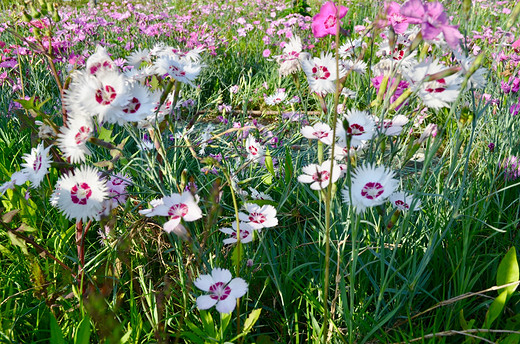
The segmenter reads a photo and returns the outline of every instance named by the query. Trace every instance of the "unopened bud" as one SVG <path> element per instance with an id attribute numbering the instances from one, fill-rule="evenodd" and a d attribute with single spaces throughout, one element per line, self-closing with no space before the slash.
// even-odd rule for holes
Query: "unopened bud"
<path id="1" fill-rule="evenodd" d="M 459 66 L 454 66 L 439 72 L 430 75 L 426 75 L 424 82 L 427 82 L 439 80 L 447 77 L 457 73 L 463 68 Z"/>
<path id="2" fill-rule="evenodd" d="M 422 143 L 427 140 L 430 136 L 432 137 L 436 137 L 437 133 L 437 125 L 432 123 L 429 123 L 420 137 L 418 141 L 420 143 Z"/>

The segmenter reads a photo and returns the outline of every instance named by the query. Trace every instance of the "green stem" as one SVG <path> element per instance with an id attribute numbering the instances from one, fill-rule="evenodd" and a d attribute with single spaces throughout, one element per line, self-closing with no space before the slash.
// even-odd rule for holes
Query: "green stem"
<path id="1" fill-rule="evenodd" d="M 240 246 L 241 244 L 240 240 L 239 213 L 238 205 L 231 178 L 227 169 L 223 169 L 223 171 L 230 188 L 235 214 L 235 220 L 237 225 L 236 230 L 237 245 L 237 249 L 236 270 L 236 277 L 239 277 L 240 272 L 241 250 Z M 241 332 L 240 327 L 240 302 L 237 298 L 237 335 L 240 335 Z"/>
<path id="2" fill-rule="evenodd" d="M 323 335 L 322 340 L 324 344 L 328 343 L 329 320 L 330 318 L 328 301 L 330 277 L 329 278 L 330 266 L 330 234 L 331 220 L 330 216 L 331 212 L 333 182 L 327 186 L 325 201 L 325 269 L 324 274 L 323 297 L 324 318 L 322 330 Z M 339 78 L 339 42 L 340 24 L 339 21 L 336 28 L 335 43 L 335 53 L 336 71 L 338 77 L 336 81 L 336 90 L 334 100 L 334 107 L 332 111 L 333 117 L 332 127 L 333 131 L 332 137 L 336 138 L 337 116 L 337 110 L 339 99 L 339 94 L 341 90 L 341 86 Z M 335 147 L 334 141 L 331 148 L 330 180 L 333 180 L 334 153 Z M 341 6 L 341 1 L 338 0 L 336 17 L 339 18 L 339 14 Z"/>

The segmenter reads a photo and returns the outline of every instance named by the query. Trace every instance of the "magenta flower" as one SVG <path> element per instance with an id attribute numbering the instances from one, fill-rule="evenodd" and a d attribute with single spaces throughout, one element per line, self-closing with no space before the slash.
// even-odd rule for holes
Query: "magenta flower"
<path id="1" fill-rule="evenodd" d="M 463 36 L 459 31 L 457 26 L 448 25 L 448 19 L 442 4 L 439 2 L 430 2 L 423 4 L 421 0 L 409 0 L 402 5 L 400 12 L 403 16 L 408 17 L 408 23 L 421 24 L 421 31 L 422 35 L 425 40 L 432 40 L 438 36 L 442 32 L 447 43 L 453 50 L 459 45 L 459 41 Z"/>
<path id="2" fill-rule="evenodd" d="M 385 3 L 385 8 L 386 18 L 379 19 L 376 23 L 378 27 L 383 28 L 387 27 L 388 25 L 392 26 L 395 33 L 400 34 L 404 33 L 407 29 L 410 22 L 409 19 L 400 13 L 401 5 L 394 1 L 389 3 Z"/>
<path id="3" fill-rule="evenodd" d="M 333 2 L 329 1 L 324 4 L 321 8 L 319 13 L 313 17 L 312 27 L 312 31 L 315 37 L 320 38 L 324 37 L 328 35 L 335 35 L 337 30 L 336 26 L 337 24 L 337 15 L 338 11 L 337 8 Z M 339 12 L 339 19 L 343 18 L 347 14 L 348 8 L 344 6 L 341 6 Z"/>

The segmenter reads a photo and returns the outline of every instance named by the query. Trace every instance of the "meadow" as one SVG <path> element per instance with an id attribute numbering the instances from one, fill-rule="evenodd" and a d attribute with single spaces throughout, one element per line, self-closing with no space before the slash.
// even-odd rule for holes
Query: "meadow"
<path id="1" fill-rule="evenodd" d="M 520 4 L 513 0 L 385 1 L 222 0 L 79 2 L 5 1 L 0 5 L 0 343 L 434 343 L 520 343 L 520 277 L 517 250 L 520 246 L 520 67 Z"/>

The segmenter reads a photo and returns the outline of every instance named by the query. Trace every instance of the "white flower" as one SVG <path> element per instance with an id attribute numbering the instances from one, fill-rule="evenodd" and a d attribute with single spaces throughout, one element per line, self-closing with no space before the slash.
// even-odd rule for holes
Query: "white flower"
<path id="1" fill-rule="evenodd" d="M 256 161 L 260 159 L 264 156 L 264 149 L 256 139 L 251 135 L 249 135 L 246 140 L 246 145 L 245 147 L 248 154 L 247 160 Z"/>
<path id="2" fill-rule="evenodd" d="M 86 144 L 88 140 L 92 135 L 94 128 L 90 120 L 83 117 L 79 117 L 77 118 L 69 118 L 67 122 L 67 126 L 62 126 L 58 135 L 58 146 L 61 150 L 66 158 L 70 160 L 71 163 L 85 162 L 85 155 L 90 155 L 91 153 Z"/>
<path id="3" fill-rule="evenodd" d="M 340 69 L 341 68 L 346 72 L 351 70 L 359 74 L 365 74 L 367 68 L 367 64 L 364 61 L 360 60 L 353 61 L 351 60 L 341 60 L 339 61 L 340 65 Z"/>
<path id="4" fill-rule="evenodd" d="M 357 213 L 365 212 L 366 208 L 376 206 L 384 203 L 386 198 L 392 194 L 396 189 L 398 185 L 398 181 L 394 177 L 394 173 L 383 167 L 374 167 L 371 165 L 359 166 L 352 176 L 350 188 L 348 184 L 342 191 L 343 201 L 346 203 L 355 207 Z"/>
<path id="5" fill-rule="evenodd" d="M 301 129 L 301 133 L 305 138 L 310 139 L 317 139 L 322 142 L 328 145 L 331 145 L 333 141 L 332 134 L 333 136 L 332 130 L 329 125 L 319 122 L 311 126 L 306 126 Z"/>
<path id="6" fill-rule="evenodd" d="M 409 121 L 409 120 L 406 116 L 402 115 L 398 115 L 393 118 L 389 120 L 386 119 L 384 120 L 382 126 L 378 118 L 377 121 L 380 132 L 387 136 L 395 136 L 399 135 L 402 131 L 404 125 L 405 126 Z"/>
<path id="7" fill-rule="evenodd" d="M 399 192 L 395 192 L 389 197 L 389 201 L 397 208 L 402 211 L 407 211 L 409 210 L 416 211 L 421 209 L 421 201 L 417 199 L 407 193 L 401 191 Z"/>
<path id="8" fill-rule="evenodd" d="M 263 228 L 275 227 L 274 226 L 278 225 L 278 220 L 276 217 L 277 211 L 273 206 L 269 205 L 260 206 L 252 203 L 246 203 L 245 205 L 246 211 L 250 214 L 246 214 L 242 212 L 239 213 L 239 220 L 242 221 L 247 222 L 253 229 L 260 230 Z"/>
<path id="9" fill-rule="evenodd" d="M 66 92 L 64 99 L 67 109 L 72 108 L 72 109 L 79 108 L 80 111 L 86 113 L 90 116 L 98 115 L 98 122 L 107 121 L 113 123 L 117 122 L 117 117 L 121 115 L 122 107 L 129 103 L 130 99 L 130 95 L 128 91 L 127 81 L 125 75 L 115 71 L 107 71 L 103 70 L 94 76 L 86 73 L 76 73 L 74 80 L 70 88 Z"/>
<path id="10" fill-rule="evenodd" d="M 226 269 L 214 268 L 211 273 L 211 275 L 201 275 L 194 281 L 194 285 L 201 290 L 210 293 L 207 295 L 203 295 L 198 297 L 196 302 L 197 306 L 200 310 L 205 310 L 215 306 L 218 312 L 223 313 L 231 313 L 235 308 L 236 304 L 236 300 L 246 294 L 248 289 L 248 285 L 242 278 L 232 278 L 230 271 Z"/>
<path id="11" fill-rule="evenodd" d="M 254 228 L 252 228 L 248 223 L 240 221 L 239 225 L 240 237 L 240 243 L 248 243 L 252 241 Z M 237 223 L 236 221 L 232 223 L 232 228 L 226 227 L 219 229 L 220 231 L 227 234 L 232 237 L 222 240 L 224 244 L 231 244 L 237 242 Z"/>
<path id="12" fill-rule="evenodd" d="M 300 63 L 302 48 L 302 43 L 300 37 L 295 35 L 290 40 L 284 47 L 283 54 L 278 56 L 274 56 L 277 61 L 280 65 L 279 72 L 280 76 L 286 76 L 290 74 L 297 73 L 300 69 Z"/>
<path id="13" fill-rule="evenodd" d="M 149 50 L 147 49 L 143 49 L 141 50 L 137 50 L 135 51 L 127 57 L 128 64 L 135 67 L 133 68 L 136 69 L 140 68 L 140 67 L 143 62 L 150 63 L 151 63 L 150 54 Z"/>
<path id="14" fill-rule="evenodd" d="M 321 95 L 325 95 L 329 93 L 334 93 L 336 88 L 336 82 L 337 76 L 335 59 L 333 57 L 330 53 L 324 55 L 322 51 L 321 57 L 302 61 L 302 67 L 307 76 L 311 91 L 315 92 Z M 345 72 L 340 70 L 340 77 L 344 76 Z"/>
<path id="15" fill-rule="evenodd" d="M 133 83 L 129 88 L 130 101 L 122 107 L 122 111 L 118 112 L 119 116 L 115 118 L 115 122 L 121 125 L 127 122 L 138 122 L 144 120 L 153 113 L 154 109 L 157 105 L 155 97 L 150 93 L 147 87 L 137 83 Z"/>
<path id="16" fill-rule="evenodd" d="M 38 187 L 45 176 L 48 172 L 48 170 L 52 161 L 49 155 L 50 146 L 45 149 L 42 141 L 36 148 L 32 148 L 31 153 L 23 156 L 25 162 L 20 165 L 24 167 L 22 171 L 26 174 L 28 178 L 31 182 L 31 187 Z"/>
<path id="17" fill-rule="evenodd" d="M 255 189 L 251 187 L 249 187 L 249 189 L 251 193 L 251 197 L 256 200 L 268 200 L 273 201 L 273 198 L 267 194 L 260 192 Z"/>
<path id="18" fill-rule="evenodd" d="M 408 76 L 413 91 L 417 91 L 417 93 L 425 105 L 431 108 L 438 109 L 445 107 L 450 107 L 450 103 L 456 100 L 460 92 L 460 87 L 463 80 L 459 73 L 454 74 L 449 76 L 432 81 L 423 81 L 429 76 L 446 70 L 447 68 L 436 60 L 432 61 L 434 62 L 424 61 L 412 68 Z"/>
<path id="19" fill-rule="evenodd" d="M 487 78 L 488 71 L 484 68 L 479 68 L 473 72 L 468 81 L 468 86 L 478 89 L 484 89 L 487 83 Z M 466 57 L 457 51 L 453 51 L 456 58 L 459 62 L 462 68 L 463 73 L 466 74 L 469 72 L 475 60 L 475 57 Z"/>
<path id="20" fill-rule="evenodd" d="M 155 63 L 156 69 L 159 74 L 167 74 L 177 81 L 188 84 L 194 87 L 193 81 L 197 78 L 201 71 L 202 65 L 179 59 L 175 56 L 164 55 L 159 58 Z"/>
<path id="21" fill-rule="evenodd" d="M 96 52 L 87 59 L 86 64 L 86 69 L 89 74 L 94 75 L 100 72 L 107 71 L 115 71 L 117 68 L 115 64 L 110 57 L 107 52 L 105 48 L 97 44 L 96 48 Z"/>
<path id="22" fill-rule="evenodd" d="M 153 208 L 140 211 L 141 214 L 148 217 L 157 216 L 167 216 L 171 219 L 164 224 L 164 230 L 169 233 L 173 231 L 180 223 L 182 219 L 187 222 L 191 222 L 200 219 L 202 216 L 202 212 L 193 196 L 189 191 L 182 194 L 175 193 L 170 196 L 163 197 L 161 201 L 152 204 Z"/>
<path id="23" fill-rule="evenodd" d="M 327 160 L 320 165 L 315 164 L 311 164 L 302 168 L 303 175 L 298 176 L 298 181 L 302 183 L 311 183 L 310 188 L 314 190 L 318 190 L 325 189 L 331 182 L 334 183 L 338 180 L 341 174 L 341 169 L 335 161 L 333 165 L 332 172 L 330 170 L 331 165 L 331 161 Z"/>
<path id="24" fill-rule="evenodd" d="M 340 118 L 337 124 L 337 135 L 340 143 L 345 143 L 347 136 L 351 138 L 351 146 L 360 146 L 364 141 L 372 139 L 375 131 L 375 123 L 373 117 L 364 111 L 354 110 L 348 110 L 345 118 L 348 123 L 348 127 L 344 129 L 343 122 Z"/>
<path id="25" fill-rule="evenodd" d="M 285 90 L 279 90 L 273 95 L 265 97 L 265 102 L 266 104 L 271 106 L 280 104 L 281 103 L 286 99 L 287 95 L 285 92 Z"/>
<path id="26" fill-rule="evenodd" d="M 344 59 L 349 58 L 353 56 L 355 52 L 354 49 L 362 47 L 366 47 L 366 44 L 360 39 L 356 39 L 346 43 L 341 46 L 340 45 L 339 52 L 340 56 Z"/>
<path id="27" fill-rule="evenodd" d="M 12 174 L 11 177 L 10 181 L 6 182 L 0 186 L 0 195 L 2 195 L 9 189 L 14 189 L 14 185 L 21 185 L 27 182 L 28 178 L 28 175 L 22 171 L 17 171 Z"/>
<path id="28" fill-rule="evenodd" d="M 340 142 L 335 145 L 334 152 L 334 159 L 337 160 L 344 160 L 348 158 L 348 157 L 352 158 L 354 157 L 365 148 L 365 144 L 361 144 L 356 147 L 352 146 L 348 150 L 344 142 Z M 332 154 L 332 148 L 331 146 L 330 151 Z"/>
<path id="29" fill-rule="evenodd" d="M 95 219 L 103 208 L 103 202 L 108 196 L 105 179 L 100 179 L 96 170 L 91 167 L 82 166 L 59 178 L 56 184 L 55 189 L 51 197 L 51 204 L 57 207 L 69 219 L 76 219 L 77 222 Z"/>

